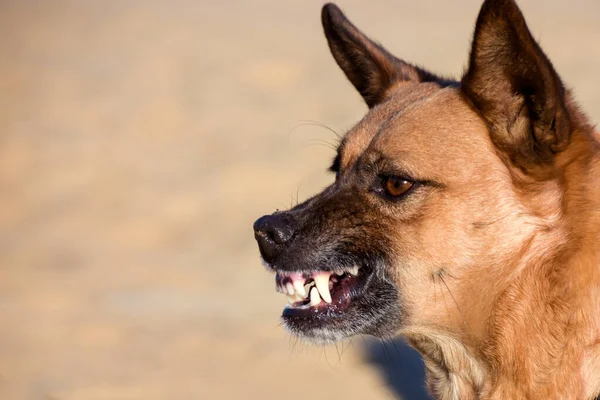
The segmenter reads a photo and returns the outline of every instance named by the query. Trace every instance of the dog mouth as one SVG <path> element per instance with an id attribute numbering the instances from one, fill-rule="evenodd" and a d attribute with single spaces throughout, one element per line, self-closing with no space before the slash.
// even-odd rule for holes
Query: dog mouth
<path id="1" fill-rule="evenodd" d="M 390 337 L 401 322 L 401 310 L 397 286 L 388 275 L 389 264 L 382 258 L 371 256 L 360 257 L 371 259 L 370 263 L 360 264 L 351 262 L 344 264 L 352 267 L 334 267 L 330 270 L 311 268 L 304 270 L 286 271 L 279 268 L 272 268 L 276 273 L 276 291 L 286 296 L 288 304 L 283 310 L 281 318 L 284 328 L 290 333 L 309 342 L 319 345 L 333 343 L 358 334 L 367 334 L 383 337 Z"/>
<path id="2" fill-rule="evenodd" d="M 327 318 L 340 317 L 365 290 L 370 274 L 367 269 L 356 266 L 326 271 L 297 272 L 276 271 L 276 291 L 286 295 L 288 304 L 283 311 L 282 316 L 284 320 L 298 318 L 306 319 L 313 318 L 323 321 Z"/>

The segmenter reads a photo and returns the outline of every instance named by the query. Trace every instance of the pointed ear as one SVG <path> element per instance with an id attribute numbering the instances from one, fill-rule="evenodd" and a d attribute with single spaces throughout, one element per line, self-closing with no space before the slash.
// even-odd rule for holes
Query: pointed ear
<path id="1" fill-rule="evenodd" d="M 399 81 L 413 81 L 417 82 L 430 81 L 444 81 L 428 72 L 397 59 L 381 46 L 368 38 L 353 25 L 336 5 L 330 3 L 325 5 L 322 10 L 322 22 L 327 40 L 332 54 L 336 61 L 347 77 L 360 93 L 370 109 L 385 99 L 387 89 Z"/>
<path id="2" fill-rule="evenodd" d="M 524 17 L 513 0 L 485 0 L 481 10 L 476 25 L 468 69 L 462 80 L 462 89 L 487 122 L 494 142 L 498 148 L 505 152 L 516 165 L 526 172 L 552 162 L 554 154 L 565 149 L 570 139 L 571 125 L 568 111 L 566 107 L 565 91 L 561 81 L 550 62 L 528 30 Z"/>

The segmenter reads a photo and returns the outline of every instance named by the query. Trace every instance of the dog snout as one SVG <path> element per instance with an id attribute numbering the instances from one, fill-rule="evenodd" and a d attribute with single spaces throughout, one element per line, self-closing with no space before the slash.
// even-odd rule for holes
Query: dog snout
<path id="1" fill-rule="evenodd" d="M 268 263 L 272 263 L 279 255 L 284 247 L 292 238 L 295 232 L 291 221 L 283 214 L 273 214 L 261 217 L 255 222 L 253 227 L 260 252 L 264 260 Z"/>

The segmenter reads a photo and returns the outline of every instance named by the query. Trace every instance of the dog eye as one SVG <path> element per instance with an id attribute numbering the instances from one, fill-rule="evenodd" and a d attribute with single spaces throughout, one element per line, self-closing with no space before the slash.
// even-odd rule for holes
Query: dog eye
<path id="1" fill-rule="evenodd" d="M 409 191 L 413 187 L 414 183 L 403 178 L 394 176 L 388 176 L 383 178 L 383 185 L 382 185 L 386 195 L 393 198 L 397 198 L 403 195 Z"/>

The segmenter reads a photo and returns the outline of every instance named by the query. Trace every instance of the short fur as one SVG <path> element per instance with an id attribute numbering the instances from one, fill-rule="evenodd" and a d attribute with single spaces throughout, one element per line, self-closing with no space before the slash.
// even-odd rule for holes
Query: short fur
<path id="1" fill-rule="evenodd" d="M 486 0 L 478 17 L 467 71 L 459 83 L 444 79 L 397 59 L 354 27 L 334 4 L 325 5 L 322 17 L 325 33 L 334 58 L 369 106 L 369 113 L 342 139 L 335 165 L 336 182 L 321 193 L 289 211 L 277 213 L 288 219 L 293 235 L 268 262 L 273 269 L 304 271 L 358 263 L 374 272 L 369 292 L 343 317 L 325 326 L 323 321 L 300 321 L 285 323 L 294 334 L 323 343 L 363 332 L 383 336 L 402 335 L 421 353 L 426 363 L 429 390 L 437 399 L 593 399 L 600 393 L 600 145 L 598 137 L 530 32 L 514 0 Z M 375 189 L 382 176 L 403 176 L 419 184 L 398 202 L 381 197 Z"/>

